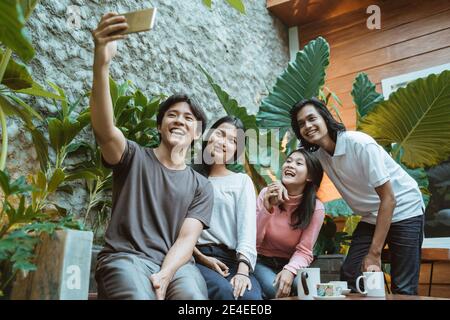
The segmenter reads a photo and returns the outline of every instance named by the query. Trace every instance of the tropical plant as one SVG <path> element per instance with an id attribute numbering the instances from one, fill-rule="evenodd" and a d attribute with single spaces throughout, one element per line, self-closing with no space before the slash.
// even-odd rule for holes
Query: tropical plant
<path id="1" fill-rule="evenodd" d="M 90 122 L 90 115 L 89 111 L 85 110 L 79 115 L 75 111 L 79 106 L 84 96 L 80 97 L 77 101 L 73 103 L 68 100 L 63 89 L 50 82 L 49 83 L 59 98 L 58 100 L 53 100 L 54 106 L 57 110 L 56 114 L 41 120 L 37 126 L 25 126 L 32 134 L 34 144 L 40 165 L 40 170 L 35 174 L 30 177 L 33 187 L 31 194 L 32 198 L 32 206 L 35 211 L 44 211 L 49 214 L 60 215 L 67 215 L 67 208 L 60 207 L 56 202 L 50 199 L 50 195 L 54 194 L 58 191 L 64 191 L 71 192 L 71 187 L 63 184 L 80 178 L 81 172 L 73 172 L 70 167 L 65 166 L 65 161 L 69 155 L 75 152 L 82 147 L 86 147 L 87 142 L 73 141 Z M 48 137 L 41 132 L 41 130 L 48 133 Z"/>
<path id="2" fill-rule="evenodd" d="M 447 158 L 450 152 L 450 111 L 450 71 L 445 71 L 438 76 L 434 75 L 410 83 L 406 88 L 400 89 L 385 101 L 382 95 L 375 90 L 375 86 L 365 74 L 359 74 L 355 80 L 352 93 L 357 110 L 358 129 L 363 131 L 374 137 L 411 176 L 417 181 L 426 204 L 429 198 L 428 181 L 423 166 L 429 166 L 434 165 Z M 332 94 L 326 93 L 327 89 L 324 85 L 326 69 L 329 64 L 330 49 L 325 39 L 319 37 L 306 45 L 297 55 L 295 61 L 291 62 L 288 67 L 278 79 L 272 91 L 262 102 L 257 117 L 258 128 L 279 128 L 285 146 L 294 146 L 295 135 L 289 134 L 291 124 L 289 112 L 294 104 L 302 99 L 318 96 L 328 104 L 331 97 L 340 106 L 339 99 Z M 326 212 L 333 215 L 333 210 L 346 215 L 352 212 L 341 198 L 326 205 Z M 329 109 L 339 118 L 339 114 L 333 106 Z"/>
<path id="3" fill-rule="evenodd" d="M 18 116 L 32 134 L 34 141 L 37 135 L 32 133 L 35 129 L 32 120 L 35 118 L 42 121 L 42 117 L 31 107 L 20 98 L 20 94 L 59 99 L 60 97 L 47 91 L 34 81 L 24 65 L 15 61 L 11 58 L 13 50 L 24 62 L 29 61 L 34 55 L 34 50 L 25 34 L 24 28 L 24 24 L 38 2 L 25 0 L 18 1 L 12 0 L 4 0 L 0 5 L 0 28 L 2 31 L 0 35 L 0 41 L 6 48 L 5 52 L 0 52 L 0 120 L 2 131 L 2 146 L 0 154 L 0 170 L 5 169 L 8 144 L 8 139 L 6 127 L 6 116 Z"/>
<path id="4" fill-rule="evenodd" d="M 344 246 L 348 246 L 352 237 L 345 231 L 337 231 L 337 226 L 332 216 L 326 215 L 322 226 L 315 244 L 313 250 L 313 255 L 317 256 L 325 254 L 337 254 L 342 252 L 341 249 Z"/>
<path id="5" fill-rule="evenodd" d="M 49 219 L 49 216 L 40 210 L 35 210 L 34 206 L 28 200 L 33 187 L 25 182 L 25 178 L 21 177 L 15 180 L 11 179 L 7 171 L 0 171 L 0 186 L 4 194 L 0 215 L 0 296 L 2 296 L 9 285 L 19 271 L 26 272 L 37 269 L 33 262 L 35 255 L 34 249 L 39 240 L 40 235 L 43 233 L 53 234 L 54 230 L 63 228 L 82 229 L 81 225 L 69 215 L 61 219 Z"/>
<path id="6" fill-rule="evenodd" d="M 428 167 L 433 166 L 447 159 L 450 152 L 450 103 L 450 69 L 438 75 L 432 74 L 425 78 L 421 78 L 411 82 L 404 88 L 400 88 L 390 96 L 388 100 L 376 104 L 371 112 L 366 114 L 361 120 L 360 129 L 370 135 L 384 146 L 392 146 L 392 155 L 394 159 L 398 158 L 403 163 L 412 168 Z"/>
<path id="7" fill-rule="evenodd" d="M 114 112 L 115 124 L 124 134 L 125 138 L 136 142 L 143 147 L 148 147 L 152 148 L 158 146 L 160 142 L 156 121 L 156 115 L 160 104 L 165 95 L 161 94 L 146 96 L 129 81 L 118 84 L 110 77 L 110 93 Z M 112 174 L 111 170 L 104 167 L 99 146 L 95 143 L 89 143 L 86 141 L 82 142 L 83 150 L 87 152 L 87 160 L 79 163 L 73 166 L 69 178 L 70 180 L 81 179 L 85 180 L 85 187 L 88 194 L 88 201 L 86 213 L 84 215 L 83 221 L 91 228 L 94 234 L 94 241 L 100 242 L 102 238 L 104 230 L 108 224 L 111 210 Z"/>
<path id="8" fill-rule="evenodd" d="M 242 0 L 226 0 L 227 3 L 240 12 L 240 13 L 245 14 L 245 7 Z M 212 0 L 202 0 L 205 5 L 209 8 L 213 7 L 212 6 Z"/>

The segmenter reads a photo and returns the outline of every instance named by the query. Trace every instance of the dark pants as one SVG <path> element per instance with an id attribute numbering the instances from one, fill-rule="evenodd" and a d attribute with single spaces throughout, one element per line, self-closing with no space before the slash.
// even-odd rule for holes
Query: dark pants
<path id="1" fill-rule="evenodd" d="M 202 246 L 198 248 L 204 255 L 214 257 L 223 262 L 229 269 L 229 276 L 224 277 L 216 271 L 209 268 L 198 263 L 196 265 L 205 279 L 207 286 L 209 299 L 214 300 L 235 300 L 232 287 L 230 281 L 236 274 L 238 265 L 237 259 L 235 251 L 226 249 L 218 246 Z M 250 273 L 250 278 L 252 289 L 250 290 L 246 290 L 243 296 L 238 298 L 240 300 L 262 300 L 260 285 L 254 276 Z"/>
<path id="2" fill-rule="evenodd" d="M 392 293 L 396 294 L 417 295 L 420 269 L 421 253 L 421 248 L 423 240 L 424 216 L 422 215 L 391 224 L 386 240 L 389 247 L 391 268 L 391 289 Z M 375 225 L 363 222 L 360 222 L 355 230 L 353 234 L 349 251 L 341 270 L 341 280 L 348 282 L 349 288 L 356 293 L 356 279 L 361 273 L 362 261 L 368 253 L 371 244 L 375 229 Z"/>

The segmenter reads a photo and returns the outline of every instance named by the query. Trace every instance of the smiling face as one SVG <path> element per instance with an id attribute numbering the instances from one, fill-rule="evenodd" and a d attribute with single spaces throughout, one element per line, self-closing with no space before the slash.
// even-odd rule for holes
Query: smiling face
<path id="1" fill-rule="evenodd" d="M 213 163 L 218 164 L 225 164 L 233 158 L 236 152 L 237 148 L 237 129 L 233 124 L 229 123 L 223 123 L 214 129 L 210 136 L 205 150 L 205 154 L 210 157 Z"/>
<path id="2" fill-rule="evenodd" d="M 162 143 L 166 143 L 170 146 L 188 147 L 194 139 L 197 139 L 200 135 L 197 129 L 198 122 L 191 109 L 188 103 L 184 102 L 178 102 L 170 107 L 165 113 L 160 126 L 158 126 L 158 130 L 161 135 Z"/>
<path id="3" fill-rule="evenodd" d="M 317 110 L 312 104 L 307 104 L 297 113 L 297 122 L 300 130 L 300 134 L 307 142 L 311 144 L 320 145 L 320 141 L 327 137 L 328 133 L 328 130 L 324 119 Z"/>
<path id="4" fill-rule="evenodd" d="M 282 167 L 282 183 L 287 187 L 295 187 L 303 185 L 306 183 L 308 176 L 308 170 L 306 165 L 306 161 L 304 155 L 300 152 L 294 152 L 288 157 Z"/>

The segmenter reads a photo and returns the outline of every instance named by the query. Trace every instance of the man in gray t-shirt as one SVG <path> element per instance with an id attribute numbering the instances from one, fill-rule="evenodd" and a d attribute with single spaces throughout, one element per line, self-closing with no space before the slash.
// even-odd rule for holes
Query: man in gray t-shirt
<path id="1" fill-rule="evenodd" d="M 202 230 L 208 227 L 213 205 L 213 190 L 209 181 L 186 165 L 184 161 L 187 151 L 194 140 L 202 135 L 202 126 L 206 121 L 204 114 L 187 95 L 173 95 L 161 104 L 157 117 L 157 123 L 162 143 L 155 149 L 141 147 L 136 143 L 126 139 L 120 130 L 114 124 L 112 103 L 109 91 L 109 64 L 116 51 L 115 40 L 123 39 L 123 35 L 110 35 L 127 28 L 125 17 L 112 13 L 103 16 L 97 28 L 93 32 L 95 46 L 93 88 L 90 102 L 92 127 L 101 150 L 104 165 L 113 169 L 113 203 L 111 221 L 106 232 L 106 243 L 98 258 L 96 274 L 99 298 L 104 299 L 207 299 L 206 283 L 193 263 L 192 255 L 193 249 Z"/>

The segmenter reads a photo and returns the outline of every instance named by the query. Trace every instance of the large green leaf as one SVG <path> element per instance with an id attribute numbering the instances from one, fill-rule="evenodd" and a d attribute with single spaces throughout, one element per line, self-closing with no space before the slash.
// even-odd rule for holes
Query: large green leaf
<path id="1" fill-rule="evenodd" d="M 35 55 L 34 50 L 28 38 L 25 33 L 24 27 L 25 23 L 25 17 L 23 9 L 20 3 L 15 0 L 2 0 L 0 3 L 0 42 L 14 51 L 23 61 L 28 61 Z"/>
<path id="2" fill-rule="evenodd" d="M 201 71 L 204 73 L 207 78 L 209 83 L 213 89 L 217 96 L 225 111 L 228 115 L 237 117 L 242 121 L 246 129 L 246 130 L 251 129 L 258 131 L 256 123 L 256 116 L 247 114 L 247 110 L 245 107 L 239 106 L 238 102 L 234 99 L 230 98 L 227 92 L 224 91 L 219 85 L 215 83 L 211 76 L 200 66 Z"/>
<path id="3" fill-rule="evenodd" d="M 21 107 L 15 104 L 6 96 L 4 96 L 0 94 L 0 105 L 2 109 L 7 116 L 17 116 L 28 126 L 32 126 L 32 118 L 29 112 Z"/>
<path id="4" fill-rule="evenodd" d="M 406 88 L 401 88 L 390 96 L 389 100 L 383 102 L 376 106 L 374 110 L 361 121 L 361 130 L 370 135 L 383 145 L 390 145 L 395 143 L 392 153 L 393 158 L 396 158 L 402 149 L 404 153 L 400 161 L 412 168 L 436 165 L 443 160 L 447 159 L 450 153 L 450 71 L 446 70 L 439 75 L 433 74 L 425 78 L 418 79 L 408 84 Z"/>
<path id="5" fill-rule="evenodd" d="M 10 93 L 12 94 L 8 94 L 7 97 L 14 101 L 17 105 L 21 108 L 28 114 L 32 117 L 33 117 L 41 121 L 43 121 L 43 119 L 41 115 L 29 105 L 26 103 L 14 93 Z"/>
<path id="6" fill-rule="evenodd" d="M 290 111 L 294 104 L 303 99 L 317 96 L 325 80 L 325 71 L 329 63 L 330 48 L 326 40 L 319 36 L 318 38 L 308 43 L 302 50 L 298 52 L 295 60 L 289 64 L 287 68 L 277 80 L 272 92 L 262 101 L 257 118 L 259 126 L 265 128 L 285 128 L 286 130 L 291 127 L 290 115 Z"/>
<path id="7" fill-rule="evenodd" d="M 31 76 L 28 72 L 25 66 L 21 64 L 16 62 L 11 58 L 10 58 L 3 77 L 1 83 L 13 90 L 18 90 L 32 87 L 33 81 Z M 0 52 L 0 61 L 3 57 L 3 54 Z"/>
<path id="8" fill-rule="evenodd" d="M 52 148 L 58 152 L 60 150 L 64 143 L 64 133 L 63 124 L 60 119 L 54 118 L 50 118 L 48 121 L 48 126 L 50 142 Z"/>
<path id="9" fill-rule="evenodd" d="M 51 193 L 55 192 L 59 185 L 64 181 L 65 175 L 64 171 L 62 169 L 58 168 L 59 169 L 56 169 L 51 178 L 48 184 L 48 192 Z"/>
<path id="10" fill-rule="evenodd" d="M 37 83 L 33 81 L 32 86 L 28 88 L 18 90 L 15 92 L 22 93 L 34 96 L 48 98 L 57 100 L 61 100 L 64 98 L 59 95 L 46 90 Z"/>
<path id="11" fill-rule="evenodd" d="M 364 117 L 371 112 L 376 105 L 384 100 L 384 96 L 376 91 L 376 87 L 368 78 L 367 74 L 363 73 L 359 73 L 355 79 L 353 86 L 352 92 L 353 100 L 356 106 L 357 118 L 358 122 Z"/>

